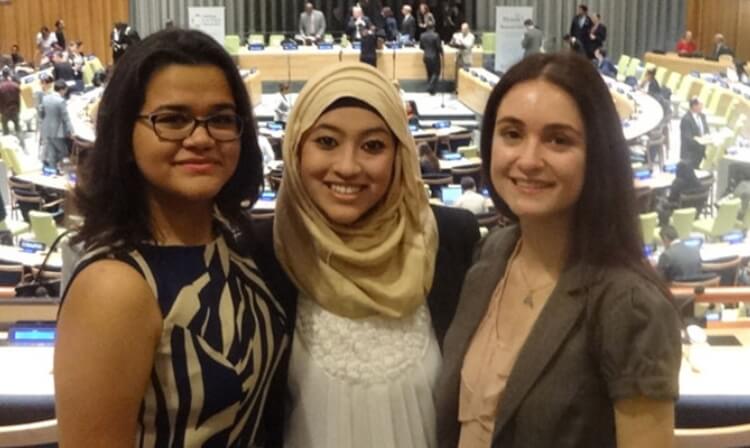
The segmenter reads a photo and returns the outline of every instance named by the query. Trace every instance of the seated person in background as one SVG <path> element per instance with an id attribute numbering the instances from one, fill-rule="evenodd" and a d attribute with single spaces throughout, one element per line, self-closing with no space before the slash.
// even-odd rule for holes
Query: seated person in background
<path id="1" fill-rule="evenodd" d="M 487 198 L 476 192 L 476 182 L 472 177 L 468 176 L 461 177 L 461 185 L 463 192 L 462 196 L 455 202 L 454 206 L 468 210 L 475 214 L 488 213 Z"/>
<path id="2" fill-rule="evenodd" d="M 576 37 L 566 34 L 563 38 L 563 42 L 562 51 L 569 51 L 577 53 L 583 56 L 587 56 L 584 48 L 580 41 Z"/>
<path id="3" fill-rule="evenodd" d="M 406 111 L 409 125 L 419 126 L 419 122 L 417 106 L 415 100 L 407 100 L 406 103 Z"/>
<path id="4" fill-rule="evenodd" d="M 704 188 L 697 177 L 693 169 L 688 161 L 679 161 L 676 167 L 675 177 L 670 187 L 667 198 L 661 197 L 658 198 L 656 207 L 659 218 L 659 224 L 662 226 L 667 225 L 673 210 L 679 207 L 680 198 L 681 194 L 691 192 L 698 192 Z"/>
<path id="5" fill-rule="evenodd" d="M 421 174 L 425 174 L 440 173 L 440 167 L 439 160 L 430 146 L 426 143 L 420 143 L 418 149 L 420 160 L 420 168 Z"/>
<path id="6" fill-rule="evenodd" d="M 714 42 L 715 44 L 713 54 L 712 54 L 714 59 L 718 59 L 721 55 L 727 55 L 734 56 L 734 52 L 726 43 L 723 34 L 716 34 L 714 37 Z"/>
<path id="7" fill-rule="evenodd" d="M 287 95 L 291 86 L 287 83 L 279 83 L 279 90 L 280 98 L 275 109 L 274 114 L 274 120 L 281 122 L 286 123 L 291 107 L 291 103 L 290 99 Z"/>
<path id="8" fill-rule="evenodd" d="M 595 56 L 597 63 L 597 67 L 600 73 L 601 73 L 605 76 L 616 78 L 618 71 L 616 67 L 611 60 L 607 58 L 607 53 L 606 49 L 600 47 L 595 50 Z"/>
<path id="9" fill-rule="evenodd" d="M 639 84 L 639 88 L 647 92 L 651 96 L 659 100 L 663 99 L 660 86 L 658 82 L 655 78 L 656 72 L 656 68 L 651 68 L 646 71 L 645 75 Z"/>
<path id="10" fill-rule="evenodd" d="M 14 44 L 11 48 L 11 52 L 10 56 L 13 64 L 14 66 L 22 64 L 26 63 L 24 58 L 20 53 L 20 49 L 18 44 Z"/>
<path id="11" fill-rule="evenodd" d="M 664 278 L 668 282 L 691 279 L 693 279 L 701 275 L 702 265 L 699 248 L 690 246 L 679 240 L 677 230 L 669 224 L 661 228 L 660 233 L 660 237 L 665 248 L 664 252 L 660 255 L 657 266 L 657 270 Z"/>
<path id="12" fill-rule="evenodd" d="M 304 44 L 308 45 L 322 40 L 326 29 L 326 20 L 324 15 L 320 10 L 316 10 L 312 2 L 305 2 L 304 11 L 300 14 L 299 21 L 299 34 L 297 35 L 297 39 Z"/>
<path id="13" fill-rule="evenodd" d="M 697 50 L 697 46 L 693 39 L 692 32 L 689 30 L 687 30 L 682 38 L 677 42 L 676 47 L 676 51 L 680 54 L 694 54 Z"/>
<path id="14" fill-rule="evenodd" d="M 52 59 L 53 63 L 53 74 L 55 81 L 61 80 L 70 86 L 76 85 L 76 78 L 75 69 L 71 63 L 65 56 L 63 52 L 55 52 Z"/>
<path id="15" fill-rule="evenodd" d="M 362 36 L 362 31 L 369 28 L 371 24 L 370 17 L 364 16 L 362 8 L 358 6 L 354 6 L 352 9 L 352 14 L 347 24 L 346 31 L 350 41 L 352 42 L 361 40 Z"/>

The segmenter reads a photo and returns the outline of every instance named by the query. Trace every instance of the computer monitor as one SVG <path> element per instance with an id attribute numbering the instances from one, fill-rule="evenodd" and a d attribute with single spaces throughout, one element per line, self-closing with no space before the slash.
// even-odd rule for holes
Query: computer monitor
<path id="1" fill-rule="evenodd" d="M 452 185 L 443 186 L 441 189 L 441 199 L 444 204 L 449 206 L 455 204 L 462 195 L 462 189 L 460 185 L 450 184 Z"/>
<path id="2" fill-rule="evenodd" d="M 703 242 L 702 238 L 691 237 L 693 238 L 687 238 L 683 240 L 682 241 L 684 245 L 698 249 L 702 246 Z"/>
<path id="3" fill-rule="evenodd" d="M 462 159 L 462 155 L 458 153 L 450 151 L 451 150 L 445 150 L 441 152 L 441 156 L 440 158 L 447 161 L 452 160 L 458 160 Z"/>
<path id="4" fill-rule="evenodd" d="M 276 192 L 271 190 L 266 190 L 261 193 L 259 200 L 272 201 L 276 199 Z"/>

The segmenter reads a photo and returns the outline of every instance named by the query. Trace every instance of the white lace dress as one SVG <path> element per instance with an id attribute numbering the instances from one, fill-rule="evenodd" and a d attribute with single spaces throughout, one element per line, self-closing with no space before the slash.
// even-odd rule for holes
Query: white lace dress
<path id="1" fill-rule="evenodd" d="M 436 446 L 435 411 L 433 393 L 441 362 L 440 351 L 432 328 L 428 309 L 424 304 L 412 315 L 398 320 L 376 317 L 354 320 L 332 314 L 310 300 L 300 298 L 288 380 L 292 399 L 284 446 L 298 448 L 425 448 Z"/>

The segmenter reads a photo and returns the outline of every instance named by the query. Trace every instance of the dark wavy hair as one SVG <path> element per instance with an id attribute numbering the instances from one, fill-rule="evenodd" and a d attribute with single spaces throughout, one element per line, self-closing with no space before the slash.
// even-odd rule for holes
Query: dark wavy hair
<path id="1" fill-rule="evenodd" d="M 240 155 L 236 170 L 215 198 L 216 206 L 233 231 L 226 233 L 237 237 L 250 234 L 247 220 L 242 213 L 241 202 L 255 203 L 263 183 L 262 159 L 257 140 L 257 131 L 248 93 L 233 60 L 213 38 L 199 31 L 179 29 L 170 29 L 155 33 L 128 49 L 118 62 L 101 100 L 98 111 L 95 143 L 83 164 L 75 192 L 75 202 L 85 221 L 74 241 L 84 243 L 86 248 L 110 246 L 116 243 L 129 247 L 136 243 L 153 239 L 151 218 L 146 198 L 146 181 L 135 163 L 133 153 L 133 129 L 145 99 L 146 90 L 152 75 L 158 70 L 171 64 L 192 65 L 209 65 L 217 67 L 224 73 L 233 95 L 237 113 L 243 121 L 243 132 L 240 139 Z"/>
<path id="2" fill-rule="evenodd" d="M 563 90 L 575 101 L 585 127 L 586 157 L 583 188 L 574 208 L 570 239 L 570 262 L 583 262 L 596 267 L 630 267 L 645 275 L 656 283 L 661 285 L 654 271 L 646 265 L 643 254 L 643 246 L 636 206 L 632 171 L 629 158 L 629 150 L 623 135 L 621 123 L 606 85 L 597 71 L 587 59 L 575 53 L 538 54 L 527 57 L 504 74 L 489 96 L 483 119 L 481 138 L 482 174 L 491 186 L 492 145 L 498 109 L 505 95 L 519 83 L 532 80 L 544 80 Z M 494 203 L 499 212 L 516 222 L 518 218 L 492 186 L 490 193 Z"/>

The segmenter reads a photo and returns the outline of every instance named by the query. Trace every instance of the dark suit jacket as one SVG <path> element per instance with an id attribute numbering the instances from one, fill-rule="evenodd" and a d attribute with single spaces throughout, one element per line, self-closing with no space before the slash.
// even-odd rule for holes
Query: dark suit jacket
<path id="1" fill-rule="evenodd" d="M 701 135 L 698 125 L 694 119 L 692 112 L 687 112 L 683 117 L 680 124 L 681 142 L 681 158 L 687 160 L 697 160 L 698 164 L 702 160 L 705 153 L 705 146 L 695 141 L 694 138 Z M 704 134 L 709 133 L 709 127 L 705 115 L 701 113 L 700 115 L 704 130 Z"/>
<path id="2" fill-rule="evenodd" d="M 702 265 L 699 248 L 688 246 L 681 242 L 673 242 L 670 247 L 661 254 L 658 261 L 657 269 L 667 281 L 686 279 L 696 279 L 702 272 Z"/>
<path id="3" fill-rule="evenodd" d="M 734 56 L 734 52 L 733 51 L 730 47 L 725 44 L 720 44 L 715 46 L 713 56 L 716 60 L 717 59 L 721 56 L 727 54 L 733 56 Z"/>
<path id="4" fill-rule="evenodd" d="M 346 32 L 348 36 L 350 41 L 358 40 L 356 38 L 357 29 L 356 20 L 352 15 L 348 21 L 346 28 Z M 368 16 L 362 16 L 363 20 L 365 23 L 364 28 L 369 28 L 372 22 Z M 361 35 L 361 29 L 360 32 Z"/>
<path id="5" fill-rule="evenodd" d="M 590 47 L 592 52 L 598 48 L 602 47 L 607 37 L 607 28 L 604 24 L 600 23 L 599 25 L 593 33 L 595 37 L 594 39 L 591 39 L 589 34 L 590 43 Z M 592 27 L 593 30 L 593 24 Z"/>
<path id="6" fill-rule="evenodd" d="M 54 64 L 53 73 L 54 79 L 57 80 L 74 81 L 76 77 L 74 69 L 70 62 L 64 61 L 65 62 L 56 63 Z"/>
<path id="7" fill-rule="evenodd" d="M 649 282 L 633 271 L 621 268 L 594 268 L 579 262 L 565 269 L 519 354 L 506 385 L 496 417 L 492 448 L 532 448 L 615 447 L 614 401 L 639 395 L 657 399 L 673 399 L 677 398 L 678 376 L 681 359 L 680 323 L 677 312 L 671 302 Z M 467 274 L 454 319 L 446 335 L 443 349 L 444 357 L 441 375 L 435 388 L 439 448 L 456 448 L 460 434 L 458 415 L 460 376 L 464 357 L 476 330 L 486 314 L 490 300 L 520 235 L 518 226 L 494 229 L 476 249 L 476 261 Z"/>
<path id="8" fill-rule="evenodd" d="M 612 63 L 609 59 L 605 58 L 598 64 L 598 68 L 600 72 L 604 75 L 609 77 L 616 78 L 618 73 L 617 67 Z"/>
<path id="9" fill-rule="evenodd" d="M 420 38 L 420 48 L 424 51 L 423 59 L 432 61 L 439 60 L 443 53 L 442 41 L 437 33 L 433 31 L 425 31 Z"/>
<path id="10" fill-rule="evenodd" d="M 587 15 L 584 22 L 584 26 L 580 26 L 579 21 L 580 18 L 577 14 L 573 19 L 571 23 L 570 30 L 570 35 L 576 37 L 578 41 L 582 44 L 583 48 L 587 53 L 590 45 L 590 31 L 593 24 L 589 16 Z"/>
<path id="11" fill-rule="evenodd" d="M 416 35 L 416 30 L 417 26 L 416 24 L 416 20 L 413 15 L 411 15 L 403 19 L 401 26 L 401 30 L 400 31 L 402 35 L 408 34 L 413 41 Z"/>
<path id="12" fill-rule="evenodd" d="M 438 343 L 442 349 L 444 336 L 455 312 L 466 272 L 471 265 L 473 248 L 479 239 L 479 229 L 475 216 L 467 210 L 433 205 L 432 209 L 437 221 L 439 244 L 432 287 L 426 300 Z M 265 280 L 276 297 L 284 303 L 290 303 L 291 310 L 287 312 L 292 324 L 292 333 L 296 316 L 297 289 L 283 271 L 274 253 L 273 242 L 273 220 L 254 222 L 255 231 L 253 251 Z M 285 411 L 286 388 L 291 348 L 282 360 L 268 399 L 269 404 L 263 426 L 268 429 L 270 440 L 265 446 L 274 447 L 282 445 Z M 263 260 L 262 267 L 257 260 Z"/>

